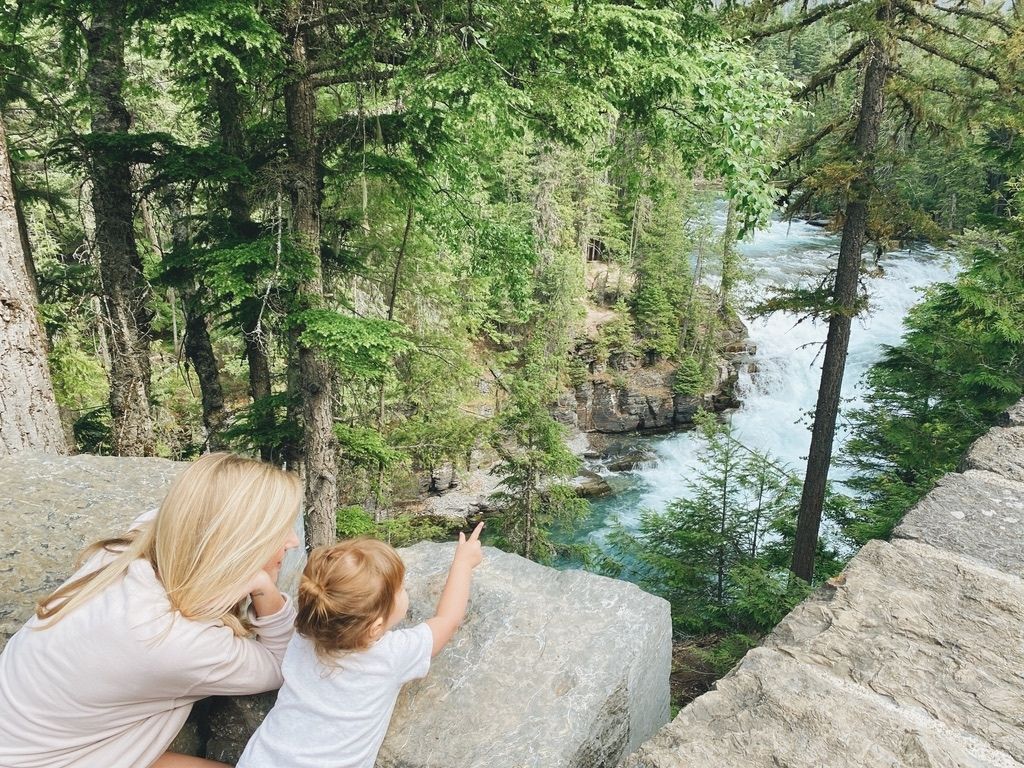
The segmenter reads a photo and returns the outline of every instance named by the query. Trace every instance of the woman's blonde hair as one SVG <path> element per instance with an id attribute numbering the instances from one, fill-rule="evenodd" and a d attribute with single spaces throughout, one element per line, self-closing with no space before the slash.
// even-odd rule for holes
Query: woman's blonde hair
<path id="1" fill-rule="evenodd" d="M 239 614 L 246 584 L 282 546 L 300 511 L 303 487 L 296 476 L 266 463 L 228 453 L 210 453 L 199 458 L 173 481 L 155 519 L 120 537 L 96 542 L 82 553 L 81 562 L 102 550 L 117 554 L 110 562 L 94 571 L 65 584 L 37 604 L 36 616 L 48 622 L 40 628 L 49 627 L 121 577 L 133 561 L 144 558 L 150 563 L 166 591 L 172 607 L 191 620 L 221 620 L 239 636 L 249 632 Z"/>
<path id="2" fill-rule="evenodd" d="M 382 541 L 368 538 L 356 538 L 316 549 L 310 553 L 298 590 L 296 630 L 312 642 L 318 657 L 327 662 L 345 652 L 362 650 L 370 646 L 372 627 L 378 619 L 385 619 L 391 612 L 404 581 L 405 565 L 395 549 Z"/>

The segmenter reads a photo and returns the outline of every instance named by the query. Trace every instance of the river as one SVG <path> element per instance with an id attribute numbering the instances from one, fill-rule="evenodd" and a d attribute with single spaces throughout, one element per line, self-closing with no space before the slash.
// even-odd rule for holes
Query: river
<path id="1" fill-rule="evenodd" d="M 741 372 L 737 393 L 742 405 L 726 414 L 736 438 L 750 448 L 766 451 L 799 476 L 803 475 L 810 438 L 808 413 L 814 407 L 820 374 L 820 347 L 826 336 L 827 323 L 799 319 L 789 313 L 777 313 L 767 318 L 743 317 L 756 350 L 754 373 Z M 906 313 L 920 298 L 927 285 L 952 279 L 958 268 L 951 255 L 926 247 L 883 254 L 878 272 L 865 280 L 870 296 L 870 311 L 854 321 L 843 386 L 843 411 L 862 405 L 865 393 L 863 379 L 870 365 L 879 359 L 884 346 L 899 342 Z M 631 472 L 610 472 L 597 460 L 587 466 L 605 477 L 617 493 L 593 502 L 590 516 L 575 529 L 571 539 L 602 546 L 612 523 L 617 522 L 633 530 L 643 509 L 663 510 L 669 501 L 687 494 L 687 481 L 695 475 L 697 443 L 692 432 L 637 438 L 658 457 Z M 834 265 L 839 246 L 839 236 L 801 221 L 774 221 L 740 246 L 752 278 L 743 303 L 749 305 L 773 285 L 807 284 L 829 264 Z M 724 212 L 719 206 L 712 221 L 719 232 L 724 226 Z M 835 448 L 840 448 L 846 436 L 841 417 Z M 833 467 L 830 477 L 841 481 L 844 475 L 842 467 Z"/>

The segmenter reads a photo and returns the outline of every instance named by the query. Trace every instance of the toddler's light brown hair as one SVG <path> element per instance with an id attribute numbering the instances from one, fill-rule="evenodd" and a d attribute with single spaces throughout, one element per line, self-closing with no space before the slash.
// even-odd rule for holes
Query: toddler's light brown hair
<path id="1" fill-rule="evenodd" d="M 382 541 L 368 538 L 358 538 L 315 549 L 310 553 L 299 587 L 296 626 L 297 631 L 312 642 L 318 656 L 327 662 L 346 652 L 364 650 L 371 645 L 371 630 L 377 619 L 386 619 L 390 614 L 404 582 L 405 566 L 395 549 Z"/>

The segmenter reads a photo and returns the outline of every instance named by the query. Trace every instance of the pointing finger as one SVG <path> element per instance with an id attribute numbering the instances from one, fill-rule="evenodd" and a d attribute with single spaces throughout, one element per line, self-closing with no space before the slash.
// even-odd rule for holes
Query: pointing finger
<path id="1" fill-rule="evenodd" d="M 470 541 L 477 541 L 484 526 L 484 522 L 482 520 L 475 528 L 473 532 L 470 537 Z"/>
<path id="2" fill-rule="evenodd" d="M 464 532 L 460 531 L 459 536 L 459 543 L 461 544 L 466 542 L 466 538 Z"/>

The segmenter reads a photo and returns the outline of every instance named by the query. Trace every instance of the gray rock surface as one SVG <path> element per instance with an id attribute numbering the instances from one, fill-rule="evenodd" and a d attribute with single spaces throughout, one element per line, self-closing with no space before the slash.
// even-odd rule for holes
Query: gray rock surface
<path id="1" fill-rule="evenodd" d="M 680 712 L 679 716 L 623 763 L 624 768 L 894 768 L 910 766 L 933 768 L 1018 768 L 1020 764 L 983 744 L 955 733 L 927 717 L 910 714 L 863 689 L 843 683 L 826 672 L 764 647 L 750 651 L 732 672 L 717 683 L 717 689 L 702 696 Z"/>
<path id="2" fill-rule="evenodd" d="M 119 458 L 82 455 L 67 457 L 24 451 L 12 457 L 0 458 L 0 649 L 32 613 L 35 602 L 53 590 L 73 572 L 78 553 L 91 541 L 122 534 L 138 515 L 159 505 L 171 481 L 186 465 L 162 459 L 146 458 Z"/>
<path id="3" fill-rule="evenodd" d="M 1024 482 L 1024 427 L 1011 427 L 1001 428 L 997 427 L 992 429 L 972 445 L 962 462 L 960 470 L 972 469 L 989 471 L 1000 475 L 1007 479 Z"/>
<path id="4" fill-rule="evenodd" d="M 949 474 L 907 514 L 894 532 L 893 537 L 920 541 L 976 559 L 993 567 L 1024 576 L 1024 484 L 1008 480 L 994 473 L 977 470 L 969 470 L 963 473 Z"/>
<path id="5" fill-rule="evenodd" d="M 597 498 L 609 495 L 614 491 L 609 484 L 600 474 L 588 469 L 581 469 L 578 475 L 568 483 L 578 496 L 582 498 Z"/>
<path id="6" fill-rule="evenodd" d="M 557 571 L 487 547 L 484 560 L 475 577 L 468 617 L 452 642 L 435 661 L 427 678 L 405 686 L 377 763 L 379 768 L 609 768 L 668 721 L 671 628 L 668 604 L 629 584 L 577 571 Z M 409 621 L 418 622 L 432 615 L 450 564 L 453 546 L 423 543 L 403 551 L 412 608 Z M 211 715 L 211 758 L 229 760 L 236 759 L 249 733 L 269 706 L 269 699 L 233 700 L 229 710 Z"/>
<path id="7" fill-rule="evenodd" d="M 1000 426 L 1007 426 L 1024 427 L 1024 399 L 1010 408 L 1002 415 Z"/>
<path id="8" fill-rule="evenodd" d="M 926 715 L 953 731 L 975 736 L 1024 764 L 1024 650 L 1024 580 L 916 542 L 899 541 L 894 544 L 877 541 L 868 543 L 848 566 L 842 586 L 822 588 L 790 613 L 764 644 L 805 665 L 822 668 L 841 681 L 871 691 L 907 712 Z"/>
<path id="9" fill-rule="evenodd" d="M 584 431 L 611 434 L 634 432 L 664 431 L 692 426 L 694 415 L 699 408 L 718 411 L 735 405 L 732 390 L 736 380 L 736 370 L 724 363 L 717 368 L 716 379 L 707 395 L 694 397 L 673 393 L 674 369 L 665 366 L 637 367 L 617 372 L 618 379 L 593 378 L 575 387 L 575 411 L 568 403 L 561 400 L 555 416 L 562 422 L 573 425 Z"/>
<path id="10" fill-rule="evenodd" d="M 1024 498 L 1024 416 L 1024 400 L 1004 420 L 1012 426 L 993 429 L 974 444 L 963 461 L 963 474 L 949 474 L 907 514 L 891 542 L 871 541 L 850 562 L 845 571 L 805 600 L 712 691 L 685 707 L 676 719 L 624 761 L 623 768 L 841 768 L 893 768 L 905 766 L 928 768 L 1024 766 Z"/>

